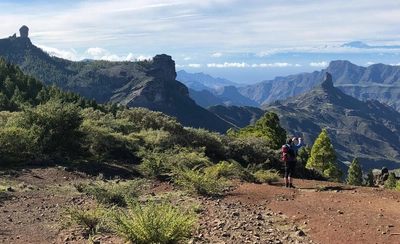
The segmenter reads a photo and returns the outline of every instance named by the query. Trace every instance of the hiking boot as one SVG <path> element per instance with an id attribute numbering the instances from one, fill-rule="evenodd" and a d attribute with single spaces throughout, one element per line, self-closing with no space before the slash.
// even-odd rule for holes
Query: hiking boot
<path id="1" fill-rule="evenodd" d="M 285 186 L 287 188 L 289 188 L 289 184 L 287 182 Z"/>
<path id="2" fill-rule="evenodd" d="M 297 188 L 292 184 L 290 184 L 289 187 L 292 188 Z"/>

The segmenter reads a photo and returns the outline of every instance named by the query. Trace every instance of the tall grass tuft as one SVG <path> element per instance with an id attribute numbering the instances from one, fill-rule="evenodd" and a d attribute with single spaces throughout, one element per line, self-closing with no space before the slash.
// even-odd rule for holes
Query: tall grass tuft
<path id="1" fill-rule="evenodd" d="M 144 207 L 137 201 L 128 201 L 128 206 L 127 210 L 116 208 L 110 214 L 111 229 L 128 241 L 139 244 L 170 244 L 177 243 L 181 241 L 187 240 L 195 229 L 195 224 L 197 220 L 197 215 L 192 211 L 179 207 L 175 207 L 170 203 L 166 201 L 157 204 L 155 201 L 149 201 Z"/>

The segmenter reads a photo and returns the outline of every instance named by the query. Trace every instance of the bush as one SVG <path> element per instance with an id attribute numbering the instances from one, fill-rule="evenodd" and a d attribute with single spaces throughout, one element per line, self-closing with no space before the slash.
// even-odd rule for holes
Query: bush
<path id="1" fill-rule="evenodd" d="M 140 138 L 140 142 L 141 146 L 147 150 L 154 151 L 164 151 L 173 148 L 177 143 L 176 139 L 174 141 L 175 136 L 169 132 L 168 131 L 160 130 L 156 130 L 151 129 L 147 130 L 143 130 L 136 134 L 132 134 L 131 136 L 135 136 L 136 138 Z"/>
<path id="2" fill-rule="evenodd" d="M 86 136 L 84 142 L 84 148 L 92 155 L 98 158 L 103 159 L 113 159 L 132 158 L 134 153 L 137 149 L 137 144 L 138 140 L 132 137 L 124 135 L 120 133 L 115 132 L 110 128 L 99 127 L 91 124 L 90 121 L 84 121 L 82 128 Z"/>
<path id="3" fill-rule="evenodd" d="M 255 178 L 258 183 L 265 183 L 270 184 L 274 182 L 278 182 L 280 177 L 278 172 L 275 170 L 260 170 L 256 172 L 255 171 L 254 176 Z"/>
<path id="4" fill-rule="evenodd" d="M 203 149 L 205 148 L 199 148 L 195 149 L 189 148 L 175 148 L 177 149 L 170 150 L 166 153 L 167 157 L 166 158 L 166 163 L 170 170 L 172 171 L 176 168 L 187 168 L 191 169 L 198 168 L 203 168 L 211 165 L 212 163 L 208 157 L 204 154 Z"/>
<path id="5" fill-rule="evenodd" d="M 148 202 L 146 206 L 142 206 L 138 201 L 128 201 L 128 211 L 118 208 L 111 212 L 111 228 L 118 234 L 122 236 L 128 241 L 139 244 L 149 244 L 153 243 L 162 244 L 168 244 L 177 243 L 188 238 L 195 229 L 195 224 L 197 220 L 197 217 L 193 211 L 187 210 L 180 207 L 174 207 L 172 204 L 165 201 L 159 204 L 157 204 L 153 201 Z"/>
<path id="6" fill-rule="evenodd" d="M 223 177 L 229 179 L 234 179 L 236 178 L 243 179 L 243 175 L 244 169 L 240 164 L 234 161 L 231 163 L 227 161 L 221 161 L 220 163 L 210 166 L 204 169 L 205 174 L 209 174 L 214 175 L 218 177 Z"/>
<path id="7" fill-rule="evenodd" d="M 96 205 L 93 209 L 81 209 L 77 207 L 73 206 L 68 208 L 64 211 L 64 221 L 68 222 L 63 224 L 67 225 L 74 225 L 83 227 L 88 229 L 92 233 L 97 232 L 103 225 L 107 215 L 107 210 L 100 205 Z"/>
<path id="8" fill-rule="evenodd" d="M 27 160 L 34 157 L 34 155 L 38 153 L 35 149 L 35 143 L 30 135 L 28 130 L 22 128 L 12 127 L 7 127 L 0 130 L 0 166 L 10 166 L 23 163 Z"/>
<path id="9" fill-rule="evenodd" d="M 273 161 L 273 155 L 275 155 L 274 151 L 269 148 L 269 144 L 266 138 L 258 137 L 250 137 L 238 138 L 230 136 L 223 136 L 223 142 L 226 148 L 227 148 L 226 157 L 234 160 L 241 164 L 243 167 L 247 167 L 250 164 L 263 164 L 270 161 Z"/>
<path id="10" fill-rule="evenodd" d="M 222 177 L 217 176 L 215 171 L 208 171 L 205 173 L 200 169 L 193 169 L 183 168 L 179 169 L 177 168 L 174 173 L 175 173 L 175 183 L 178 185 L 183 187 L 190 192 L 198 194 L 207 196 L 220 195 L 227 184 L 226 180 Z"/>
<path id="11" fill-rule="evenodd" d="M 94 196 L 96 200 L 99 204 L 103 204 L 123 206 L 127 206 L 126 199 L 135 198 L 139 196 L 139 186 L 141 183 L 141 181 L 132 181 L 128 183 L 109 183 L 111 182 L 105 183 L 90 183 L 83 187 L 81 184 L 76 185 L 77 190 L 88 194 Z"/>
<path id="12" fill-rule="evenodd" d="M 70 103 L 65 103 L 60 100 L 51 100 L 46 103 L 39 105 L 33 109 L 28 109 L 23 113 L 19 119 L 12 121 L 17 126 L 23 128 L 29 131 L 35 141 L 43 154 L 51 157 L 55 155 L 59 154 L 71 157 L 75 157 L 80 150 L 83 134 L 80 129 L 83 119 L 81 115 L 81 109 L 74 104 Z"/>
<path id="13" fill-rule="evenodd" d="M 204 148 L 204 152 L 206 156 L 212 159 L 217 161 L 226 159 L 226 151 L 221 139 L 221 135 L 217 133 L 213 133 L 205 129 L 201 129 L 187 128 L 186 131 L 186 137 L 188 142 L 191 147 L 198 148 Z"/>
<path id="14" fill-rule="evenodd" d="M 146 176 L 156 178 L 162 175 L 170 173 L 170 171 L 165 162 L 165 157 L 164 153 L 160 153 L 148 152 L 146 156 L 142 159 L 142 163 L 139 165 L 140 173 Z"/>

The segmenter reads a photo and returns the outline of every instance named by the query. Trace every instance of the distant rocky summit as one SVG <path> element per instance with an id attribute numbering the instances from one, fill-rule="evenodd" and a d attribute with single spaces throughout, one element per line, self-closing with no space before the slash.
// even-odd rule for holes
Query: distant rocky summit
<path id="1" fill-rule="evenodd" d="M 20 36 L 24 38 L 28 38 L 29 30 L 30 29 L 26 26 L 24 25 L 19 29 L 20 33 Z"/>

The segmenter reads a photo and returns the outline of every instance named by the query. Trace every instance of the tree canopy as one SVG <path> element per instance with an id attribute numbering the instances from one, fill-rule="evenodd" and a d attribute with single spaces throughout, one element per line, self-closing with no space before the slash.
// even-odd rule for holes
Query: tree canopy
<path id="1" fill-rule="evenodd" d="M 334 150 L 331 140 L 327 134 L 326 129 L 322 129 L 322 130 L 315 142 L 311 150 L 311 154 L 306 164 L 306 168 L 313 168 L 331 178 L 332 180 L 340 182 L 342 174 L 343 174 L 342 170 L 338 166 L 337 161 L 337 157 Z"/>
<path id="2" fill-rule="evenodd" d="M 352 162 L 348 170 L 348 175 L 346 181 L 346 183 L 350 185 L 361 186 L 363 182 L 361 165 L 359 164 L 358 159 L 359 158 L 355 157 Z"/>

